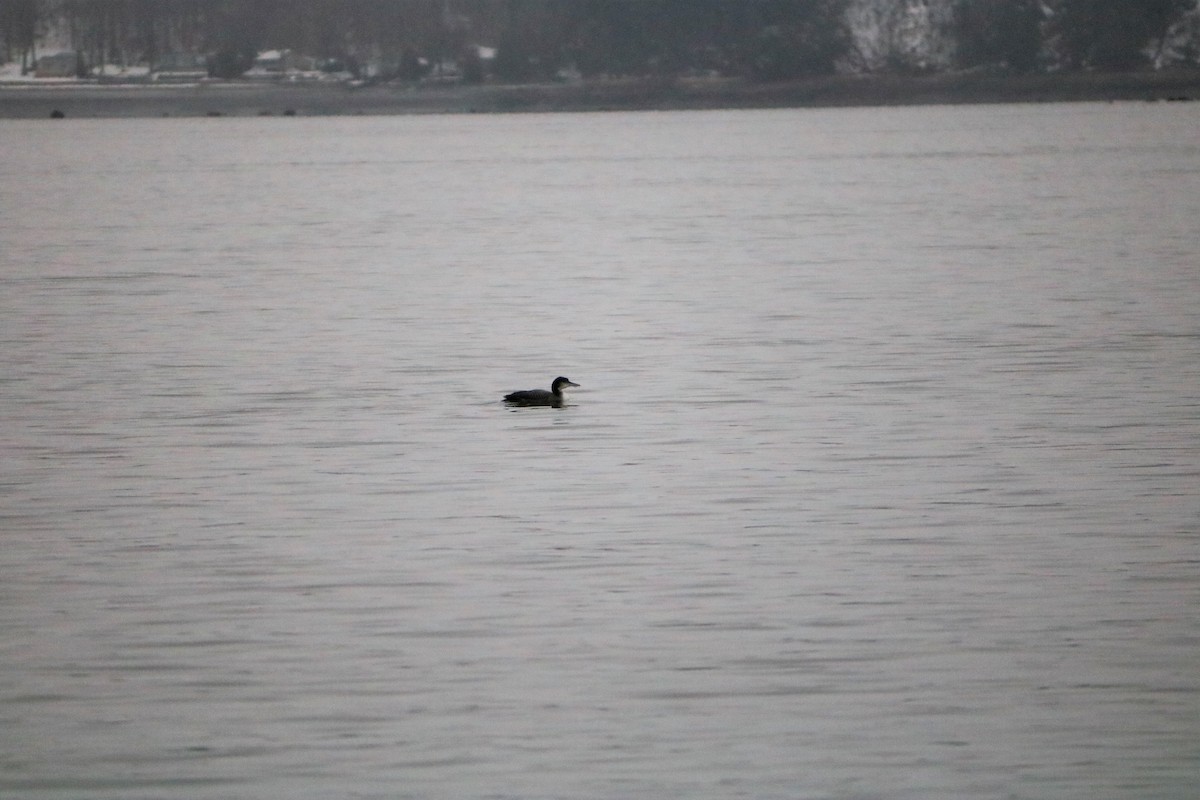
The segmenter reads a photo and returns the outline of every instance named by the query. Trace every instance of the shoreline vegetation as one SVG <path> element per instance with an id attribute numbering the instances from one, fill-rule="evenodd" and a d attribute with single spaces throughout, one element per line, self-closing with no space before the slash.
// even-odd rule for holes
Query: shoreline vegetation
<path id="1" fill-rule="evenodd" d="M 438 85 L 398 83 L 363 86 L 226 81 L 183 85 L 133 85 L 68 82 L 0 84 L 0 119 L 386 115 L 427 114 L 798 108 L 951 104 L 1200 100 L 1200 71 L 1191 69 L 1111 73 L 1089 72 L 1024 75 L 1002 75 L 984 72 L 935 74 L 927 76 L 843 75 L 778 82 L 754 82 L 741 79 L 636 78 L 551 84 Z"/>

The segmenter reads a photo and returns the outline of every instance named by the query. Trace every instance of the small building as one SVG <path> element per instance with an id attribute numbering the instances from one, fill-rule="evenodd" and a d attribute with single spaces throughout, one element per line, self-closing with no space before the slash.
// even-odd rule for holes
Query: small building
<path id="1" fill-rule="evenodd" d="M 131 66 L 112 64 L 104 64 L 92 69 L 91 74 L 101 83 L 144 83 L 150 80 L 150 67 L 144 64 Z"/>
<path id="2" fill-rule="evenodd" d="M 265 73 L 282 73 L 287 69 L 291 54 L 291 50 L 270 50 L 257 53 L 252 66 L 253 70 Z"/>
<path id="3" fill-rule="evenodd" d="M 44 55 L 38 58 L 34 72 L 36 78 L 71 78 L 78 77 L 83 70 L 82 55 L 76 51 L 63 51 L 58 53 Z"/>
<path id="4" fill-rule="evenodd" d="M 309 73 L 315 71 L 318 65 L 316 59 L 298 54 L 288 48 L 284 50 L 269 50 L 258 53 L 251 68 L 245 73 L 245 78 L 264 80 L 279 80 L 286 77 L 293 78 L 303 73 Z"/>
<path id="5" fill-rule="evenodd" d="M 189 83 L 201 81 L 208 76 L 208 67 L 206 58 L 199 54 L 183 52 L 173 52 L 162 55 L 154 66 L 152 72 L 152 81 L 168 83 Z"/>

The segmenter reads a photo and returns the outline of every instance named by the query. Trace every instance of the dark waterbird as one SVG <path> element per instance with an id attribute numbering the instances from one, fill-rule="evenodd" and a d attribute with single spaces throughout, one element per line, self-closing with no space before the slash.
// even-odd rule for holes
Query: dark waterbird
<path id="1" fill-rule="evenodd" d="M 563 390 L 568 387 L 578 387 L 579 385 L 562 376 L 555 378 L 550 390 L 539 389 L 518 391 L 509 394 L 504 397 L 504 402 L 518 406 L 552 406 L 557 407 L 562 405 L 565 399 Z"/>

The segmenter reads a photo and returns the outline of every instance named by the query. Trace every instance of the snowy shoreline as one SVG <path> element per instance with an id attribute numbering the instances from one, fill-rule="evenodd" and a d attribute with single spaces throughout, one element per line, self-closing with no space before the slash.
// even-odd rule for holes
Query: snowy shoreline
<path id="1" fill-rule="evenodd" d="M 1162 71 L 1127 73 L 1084 73 L 1014 76 L 965 73 L 919 77 L 871 76 L 836 76 L 779 83 L 754 83 L 732 79 L 643 79 L 536 85 L 448 85 L 392 84 L 356 87 L 339 84 L 208 82 L 196 84 L 136 84 L 53 81 L 0 82 L 0 119 L 158 117 L 391 115 L 441 113 L 493 113 L 622 110 L 811 107 L 1030 102 L 1200 100 L 1200 71 Z"/>

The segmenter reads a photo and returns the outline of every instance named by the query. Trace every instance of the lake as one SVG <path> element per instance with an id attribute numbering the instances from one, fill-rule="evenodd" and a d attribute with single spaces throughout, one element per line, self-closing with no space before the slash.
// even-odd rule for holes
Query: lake
<path id="1" fill-rule="evenodd" d="M 392 117 L 3 121 L 0 169 L 0 795 L 33 800 L 397 798 L 787 800 L 1194 798 L 1200 776 L 1200 104 L 1143 103 L 866 109 Z M 557 374 L 581 384 L 563 408 L 507 408 L 499 398 L 514 389 L 546 388 Z"/>

